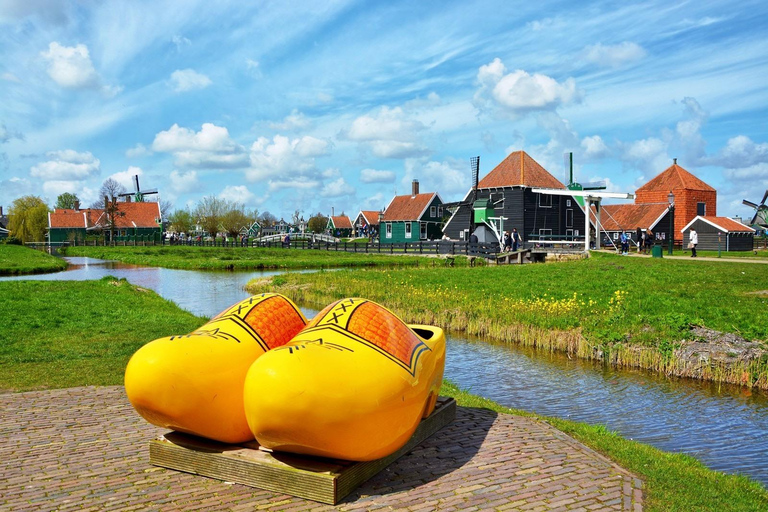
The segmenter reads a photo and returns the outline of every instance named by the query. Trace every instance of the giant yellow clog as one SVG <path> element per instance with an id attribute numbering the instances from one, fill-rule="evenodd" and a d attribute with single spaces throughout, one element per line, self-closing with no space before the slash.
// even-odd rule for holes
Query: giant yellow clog
<path id="1" fill-rule="evenodd" d="M 269 293 L 249 298 L 225 310 L 199 329 L 190 334 L 161 338 L 146 344 L 133 355 L 127 366 L 125 374 L 125 387 L 128 398 L 138 413 L 151 423 L 163 427 L 228 443 L 237 443 L 252 440 L 253 436 L 248 427 L 243 407 L 243 384 L 247 371 L 255 360 L 269 350 L 286 344 L 306 325 L 306 319 L 297 307 L 288 299 L 280 295 Z"/>
<path id="2" fill-rule="evenodd" d="M 408 326 L 387 309 L 371 301 L 356 298 L 341 300 L 329 306 L 310 322 L 304 330 L 289 343 L 262 356 L 250 367 L 245 382 L 244 399 L 247 421 L 258 443 L 267 449 L 357 461 L 374 460 L 393 453 L 407 442 L 423 417 L 428 416 L 434 409 L 443 377 L 445 357 L 445 336 L 441 329 L 428 326 Z"/>

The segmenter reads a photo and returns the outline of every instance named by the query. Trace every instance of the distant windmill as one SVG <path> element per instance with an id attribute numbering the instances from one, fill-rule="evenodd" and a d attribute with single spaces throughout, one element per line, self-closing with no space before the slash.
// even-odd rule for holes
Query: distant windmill
<path id="1" fill-rule="evenodd" d="M 141 190 L 139 184 L 139 179 L 138 175 L 134 175 L 133 178 L 134 187 L 135 191 L 132 193 L 127 193 L 119 194 L 119 197 L 126 197 L 133 196 L 135 202 L 144 202 L 144 197 L 148 195 L 154 194 L 158 194 L 157 189 Z"/>
<path id="2" fill-rule="evenodd" d="M 768 190 L 766 190 L 764 195 L 760 204 L 757 204 L 747 200 L 743 200 L 742 203 L 755 209 L 755 214 L 750 223 L 753 226 L 759 226 L 763 228 L 768 228 L 768 207 L 766 204 L 766 199 L 768 199 Z"/>
<path id="3" fill-rule="evenodd" d="M 564 155 L 566 159 L 569 170 L 569 184 L 567 185 L 567 189 L 576 191 L 589 190 L 606 190 L 606 185 L 605 181 L 582 183 L 573 182 L 573 153 L 571 152 Z M 584 208 L 584 198 L 576 195 L 575 200 Z"/>

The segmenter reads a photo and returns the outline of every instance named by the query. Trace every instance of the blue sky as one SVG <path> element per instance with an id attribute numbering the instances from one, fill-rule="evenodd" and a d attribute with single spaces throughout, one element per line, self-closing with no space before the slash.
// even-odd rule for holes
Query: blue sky
<path id="1" fill-rule="evenodd" d="M 511 152 L 522 148 L 559 179 L 567 183 L 563 154 L 573 151 L 577 181 L 606 180 L 610 191 L 631 192 L 670 165 L 673 159 L 718 190 L 718 216 L 753 215 L 741 200 L 759 201 L 768 184 L 768 5 L 764 2 L 486 2 L 480 1 L 296 2 L 3 0 L 0 4 L 0 206 L 31 192 L 54 202 L 61 192 L 74 192 L 87 204 L 96 200 L 101 183 L 110 176 L 132 188 L 129 177 L 139 173 L 142 187 L 157 189 L 178 208 L 192 206 L 205 195 L 219 196 L 288 219 L 297 208 L 305 215 L 384 208 L 395 193 L 408 193 L 412 179 L 419 179 L 422 191 L 438 191 L 445 201 L 460 199 L 470 186 L 469 157 L 481 155 L 481 178 Z"/>

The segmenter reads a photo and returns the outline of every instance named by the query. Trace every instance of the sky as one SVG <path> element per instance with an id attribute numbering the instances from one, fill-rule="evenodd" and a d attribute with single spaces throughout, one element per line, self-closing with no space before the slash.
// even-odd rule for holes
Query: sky
<path id="1" fill-rule="evenodd" d="M 410 193 L 412 179 L 419 179 L 421 192 L 438 192 L 444 201 L 460 200 L 470 188 L 470 157 L 479 155 L 481 179 L 511 152 L 523 149 L 566 185 L 568 178 L 564 155 L 573 152 L 575 181 L 605 181 L 609 191 L 631 192 L 670 166 L 673 160 L 718 190 L 717 215 L 752 217 L 754 210 L 741 204 L 742 199 L 759 202 L 768 186 L 768 2 L 649 2 L 371 1 L 193 1 L 0 0 L 0 206 L 26 194 L 40 195 L 52 206 L 61 192 L 76 193 L 84 205 L 97 201 L 100 184 L 110 176 L 132 190 L 131 176 L 139 175 L 141 188 L 155 188 L 175 209 L 193 207 L 204 196 L 217 196 L 288 220 L 297 209 L 305 216 L 385 208 L 394 195 Z"/>

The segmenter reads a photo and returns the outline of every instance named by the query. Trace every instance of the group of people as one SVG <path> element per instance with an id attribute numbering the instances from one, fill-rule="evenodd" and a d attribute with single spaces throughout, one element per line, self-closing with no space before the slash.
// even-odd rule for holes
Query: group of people
<path id="1" fill-rule="evenodd" d="M 636 239 L 635 243 L 639 253 L 645 254 L 653 244 L 653 233 L 650 229 L 644 230 L 637 228 Z M 630 235 L 624 232 L 620 233 L 620 247 L 618 248 L 622 255 L 627 255 L 629 252 L 629 246 L 632 239 Z M 693 229 L 690 230 L 689 241 L 688 247 L 692 252 L 691 257 L 697 257 L 696 248 L 698 244 L 698 233 Z"/>
<path id="2" fill-rule="evenodd" d="M 503 236 L 503 252 L 513 252 L 518 250 L 522 244 L 522 240 L 515 227 L 512 232 L 506 231 Z"/>

